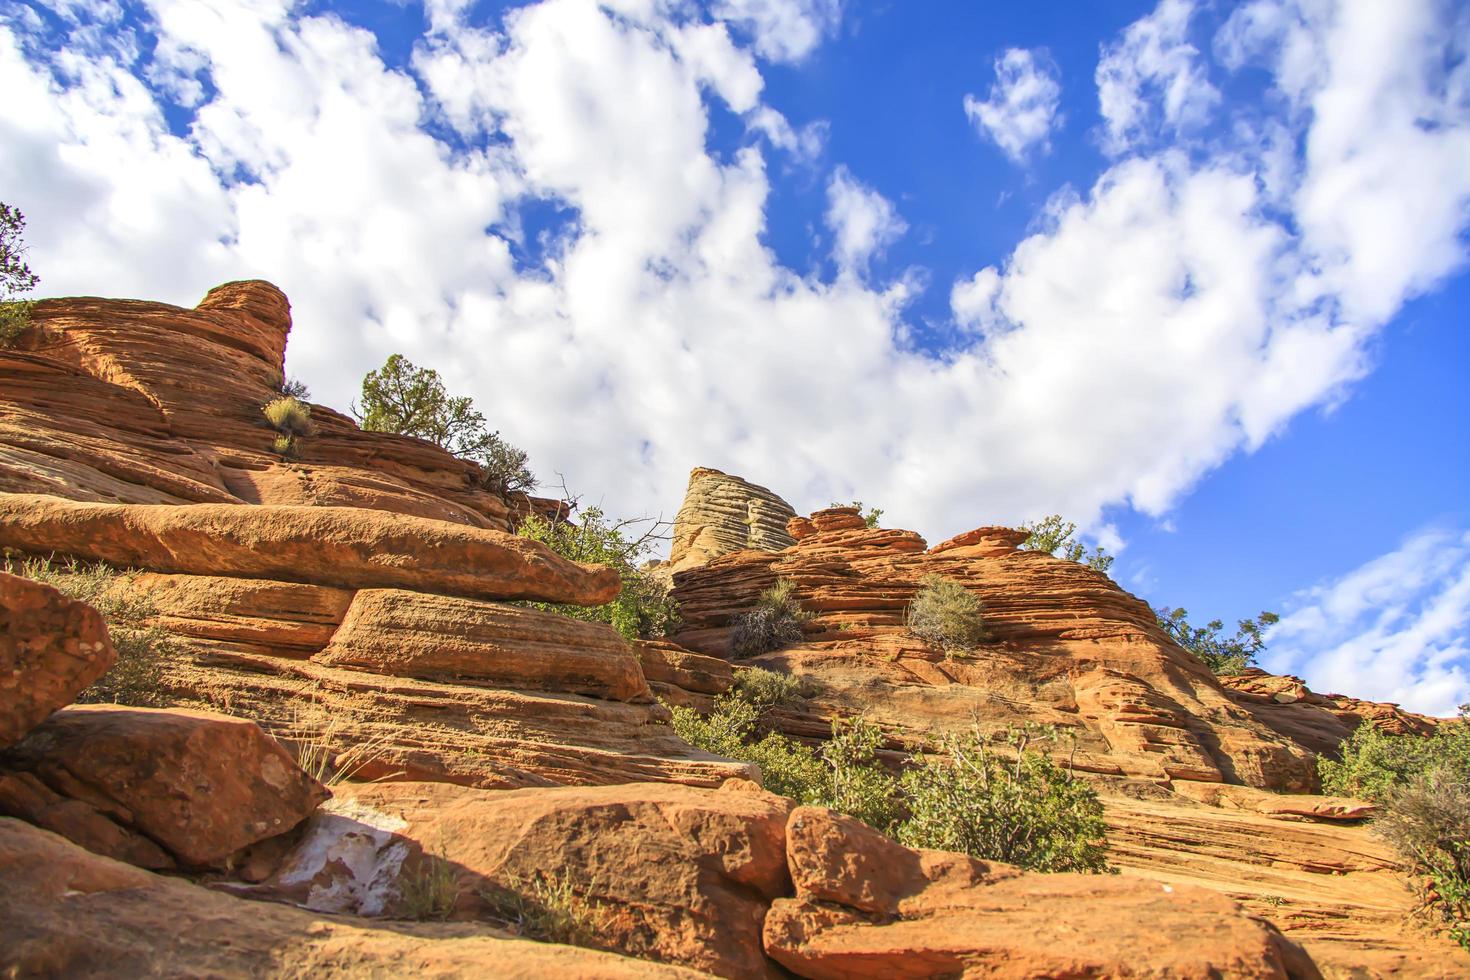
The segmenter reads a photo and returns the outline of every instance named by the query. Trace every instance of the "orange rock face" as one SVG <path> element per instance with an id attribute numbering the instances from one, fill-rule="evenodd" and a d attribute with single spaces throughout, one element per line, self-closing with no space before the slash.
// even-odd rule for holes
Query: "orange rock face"
<path id="1" fill-rule="evenodd" d="M 1004 865 L 988 865 L 957 854 L 907 850 L 857 821 L 822 809 L 801 807 L 791 814 L 786 845 L 797 896 L 775 901 L 763 927 L 767 952 L 796 975 L 814 978 L 886 978 L 952 976 L 1009 978 L 1130 976 L 1168 978 L 1317 978 L 1321 975 L 1308 956 L 1268 924 L 1245 914 L 1238 906 L 1204 890 L 1076 874 L 1026 875 Z"/>
<path id="2" fill-rule="evenodd" d="M 13 744 L 53 712 L 66 705 L 110 667 L 116 656 L 101 616 L 88 605 L 71 600 L 52 587 L 0 572 L 0 748 Z"/>
<path id="3" fill-rule="evenodd" d="M 818 511 L 796 545 L 780 553 L 738 552 L 676 575 L 674 593 L 685 621 L 676 641 L 708 655 L 729 656 L 730 622 L 780 577 L 796 583 L 798 601 L 815 617 L 806 624 L 807 642 L 760 658 L 757 663 L 796 674 L 818 691 L 788 731 L 798 735 L 824 735 L 831 717 L 863 714 L 902 743 L 912 744 L 929 731 L 968 727 L 976 716 L 989 728 L 1032 721 L 1059 725 L 1077 736 L 1076 764 L 1081 769 L 1155 781 L 1186 780 L 1239 783 L 1276 789 L 1307 790 L 1316 785 L 1313 752 L 1239 706 L 1210 671 L 1162 634 L 1148 606 L 1087 566 L 1016 548 L 1026 534 L 1008 528 L 979 528 L 930 550 L 914 532 L 867 528 L 852 507 Z M 928 574 L 960 582 L 981 599 L 991 641 L 968 655 L 951 659 L 908 634 L 902 623 L 906 607 Z"/>
<path id="4" fill-rule="evenodd" d="M 0 546 L 41 554 L 58 553 L 153 571 L 268 578 L 348 588 L 405 587 L 486 598 L 531 599 L 591 606 L 611 601 L 622 587 L 615 570 L 569 562 L 539 543 L 501 532 L 357 508 L 211 505 L 176 506 L 99 504 L 20 494 L 0 494 Z"/>
<path id="5" fill-rule="evenodd" d="M 176 878 L 160 876 L 83 850 L 50 833 L 12 819 L 0 819 L 0 975 L 24 977 L 202 976 L 228 978 L 336 976 L 349 977 L 482 977 L 488 974 L 513 980 L 629 980 L 700 977 L 698 972 L 591 950 L 514 938 L 497 929 L 454 923 L 369 922 L 329 916 L 277 904 L 244 900 Z"/>
<path id="6" fill-rule="evenodd" d="M 89 705 L 64 708 L 0 756 L 0 770 L 18 774 L 20 786 L 0 787 L 0 812 L 52 828 L 101 853 L 153 867 L 213 867 L 250 845 L 292 830 L 329 796 L 325 788 L 301 771 L 287 752 L 250 721 L 199 712 Z M 59 802 L 67 797 L 91 812 Z"/>

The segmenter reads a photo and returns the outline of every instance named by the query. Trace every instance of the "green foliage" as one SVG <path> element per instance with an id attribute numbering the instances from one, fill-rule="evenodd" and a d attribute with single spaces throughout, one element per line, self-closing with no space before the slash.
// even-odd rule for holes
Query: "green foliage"
<path id="1" fill-rule="evenodd" d="M 1319 757 L 1318 764 L 1325 792 L 1362 797 L 1378 804 L 1382 811 L 1375 821 L 1375 830 L 1397 849 L 1409 873 L 1428 885 L 1422 889 L 1423 907 L 1434 911 L 1453 939 L 1470 951 L 1470 705 L 1461 705 L 1459 720 L 1440 724 L 1431 736 L 1391 736 L 1366 721 L 1341 745 L 1341 760 Z"/>
<path id="2" fill-rule="evenodd" d="M 533 490 L 537 482 L 527 467 L 527 454 L 502 440 L 498 432 L 487 429 L 484 416 L 474 408 L 471 398 L 450 396 L 436 370 L 417 367 L 401 355 L 393 353 L 382 367 L 369 373 L 363 380 L 359 403 L 351 408 L 363 430 L 389 432 L 425 439 L 455 455 L 479 464 L 481 471 L 480 485 L 503 495 Z"/>
<path id="3" fill-rule="evenodd" d="M 755 707 L 761 715 L 773 709 L 795 701 L 801 694 L 801 684 L 796 677 L 757 667 L 739 668 L 735 675 L 735 690 Z"/>
<path id="4" fill-rule="evenodd" d="M 539 873 L 530 879 L 513 881 L 510 885 L 481 890 L 480 896 L 493 915 L 510 923 L 520 935 L 533 940 L 594 948 L 605 945 L 602 935 L 605 912 L 599 905 L 578 894 L 570 875 Z"/>
<path id="5" fill-rule="evenodd" d="M 398 882 L 402 917 L 420 921 L 448 919 L 455 909 L 462 890 L 453 866 L 442 854 L 423 853 L 416 861 L 409 862 L 409 866 L 400 872 Z"/>
<path id="6" fill-rule="evenodd" d="M 1022 524 L 1021 529 L 1029 532 L 1029 536 L 1022 544 L 1022 549 L 1042 551 L 1067 560 L 1085 564 L 1105 574 L 1114 562 L 1114 557 L 1107 554 L 1104 548 L 1098 547 L 1089 554 L 1083 544 L 1073 538 L 1078 526 L 1058 515 L 1050 515 L 1038 521 Z"/>
<path id="7" fill-rule="evenodd" d="M 905 618 L 908 632 L 926 642 L 944 649 L 947 656 L 974 649 L 987 638 L 981 600 L 960 583 L 930 574 L 921 580 L 921 587 L 908 607 Z"/>
<path id="8" fill-rule="evenodd" d="M 1239 674 L 1255 663 L 1258 653 L 1265 648 L 1264 631 L 1279 621 L 1277 613 L 1263 611 L 1255 620 L 1239 620 L 1236 634 L 1228 639 L 1219 634 L 1225 624 L 1220 620 L 1213 620 L 1201 628 L 1193 628 L 1187 620 L 1188 612 L 1182 608 L 1161 608 L 1154 611 L 1159 626 L 1178 644 L 1209 666 L 1216 674 L 1225 675 Z"/>
<path id="9" fill-rule="evenodd" d="M 1108 872 L 1106 834 L 1102 805 L 1090 785 L 1039 753 L 1028 751 L 1034 730 L 1013 730 L 1007 733 L 1004 750 L 991 746 L 977 727 L 969 733 L 944 737 L 941 747 L 947 758 L 928 759 L 903 775 L 902 785 L 911 816 L 899 829 L 899 839 L 908 846 L 961 851 L 979 859 L 1002 861 L 1037 871 Z M 1044 732 L 1043 737 L 1055 738 L 1055 732 Z"/>
<path id="10" fill-rule="evenodd" d="M 535 608 L 552 611 L 580 620 L 609 623 L 629 640 L 667 635 L 678 625 L 677 605 L 670 596 L 666 584 L 637 565 L 653 549 L 663 524 L 653 520 L 612 520 L 597 506 L 582 509 L 579 522 L 526 515 L 516 531 L 521 536 L 544 544 L 563 557 L 579 562 L 603 565 L 616 569 L 622 580 L 622 590 L 611 604 L 591 607 L 529 602 Z"/>
<path id="11" fill-rule="evenodd" d="M 26 249 L 21 237 L 26 223 L 24 215 L 18 208 L 0 202 L 0 347 L 11 347 L 28 325 L 33 303 L 13 298 L 32 289 L 40 281 L 24 260 Z"/>
<path id="12" fill-rule="evenodd" d="M 895 834 L 907 811 L 900 784 L 893 774 L 879 759 L 877 753 L 883 742 L 881 729 L 860 717 L 847 722 L 834 721 L 832 737 L 822 746 L 821 757 L 827 768 L 824 806 L 849 814 L 890 835 Z"/>
<path id="13" fill-rule="evenodd" d="M 851 507 L 858 510 L 868 528 L 877 529 L 884 510 L 875 507 L 863 512 L 864 504 L 857 499 L 848 504 L 844 504 L 835 501 L 829 504 L 829 508 L 846 507 Z"/>
<path id="14" fill-rule="evenodd" d="M 112 668 L 76 698 L 79 703 L 111 703 L 150 707 L 166 706 L 170 701 L 162 687 L 170 663 L 180 655 L 170 635 L 148 621 L 157 614 L 155 606 L 145 594 L 127 587 L 135 572 L 119 571 L 105 564 L 33 558 L 19 560 L 6 557 L 3 571 L 48 584 L 69 597 L 92 605 L 103 615 L 118 658 Z"/>
<path id="15" fill-rule="evenodd" d="M 811 614 L 802 609 L 795 595 L 795 582 L 779 578 L 774 585 L 760 594 L 754 608 L 735 617 L 732 623 L 732 654 L 739 658 L 750 658 L 801 641 L 803 636 L 802 625 L 811 618 Z"/>

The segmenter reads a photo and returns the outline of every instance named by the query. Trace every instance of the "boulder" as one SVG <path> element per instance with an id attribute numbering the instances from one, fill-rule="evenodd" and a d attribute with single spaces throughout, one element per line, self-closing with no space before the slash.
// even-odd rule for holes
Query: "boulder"
<path id="1" fill-rule="evenodd" d="M 325 665 L 391 675 L 517 689 L 557 691 L 619 701 L 651 701 L 651 693 L 632 649 L 612 627 L 524 607 L 404 591 L 365 589 L 357 592 L 345 617 L 327 648 L 313 659 Z"/>
<path id="2" fill-rule="evenodd" d="M 87 604 L 73 600 L 48 585 L 0 572 L 0 748 L 13 744 L 60 707 L 72 703 L 79 694 L 112 666 L 116 658 L 102 615 Z"/>
<path id="3" fill-rule="evenodd" d="M 963 855 L 908 850 L 857 821 L 819 808 L 801 807 L 792 813 L 786 841 L 797 897 L 774 901 L 764 926 L 766 952 L 798 976 L 814 978 L 927 978 L 939 976 L 1005 978 L 1122 976 L 1209 980 L 1219 977 L 1315 980 L 1321 976 L 1309 957 L 1264 920 L 1251 917 L 1232 901 L 1203 889 L 1129 880 L 1105 875 L 1017 873 L 1016 869 L 971 860 Z"/>
<path id="4" fill-rule="evenodd" d="M 499 930 L 460 923 L 356 922 L 277 904 L 248 901 L 177 878 L 159 876 L 82 849 L 53 834 L 15 820 L 0 819 L 0 976 L 91 978 L 155 976 L 233 978 L 284 977 L 494 977 L 523 980 L 553 977 L 569 980 L 630 980 L 699 977 L 695 971 L 625 958 L 610 953 L 512 938 Z"/>
<path id="5" fill-rule="evenodd" d="M 123 860 L 132 859 L 156 867 L 165 865 L 139 839 L 154 843 L 169 860 L 185 867 L 220 867 L 245 847 L 292 830 L 331 794 L 300 769 L 287 751 L 253 722 L 207 712 L 134 708 L 106 705 L 78 705 L 58 711 L 15 746 L 0 754 L 0 769 L 16 777 L 0 795 L 0 813 L 23 818 L 62 833 L 76 832 L 79 843 Z M 91 814 L 61 802 L 65 798 L 87 807 Z M 116 833 L 103 827 L 102 820 L 116 825 Z"/>
<path id="6" fill-rule="evenodd" d="M 275 579 L 346 588 L 404 588 L 482 598 L 529 599 L 593 606 L 611 601 L 621 589 L 621 579 L 613 568 L 568 562 L 542 544 L 502 532 L 410 516 L 348 507 L 200 505 L 127 505 L 81 502 L 28 494 L 0 494 L 0 546 L 34 553 L 71 555 L 149 571 Z"/>
<path id="7" fill-rule="evenodd" d="M 768 489 L 714 469 L 698 467 L 691 471 L 685 497 L 673 525 L 673 536 L 668 564 L 660 568 L 661 573 L 671 573 L 700 565 L 717 556 L 744 549 L 779 551 L 791 545 L 795 540 L 787 530 L 787 522 L 795 516 L 794 508 Z"/>
<path id="8" fill-rule="evenodd" d="M 567 882 L 582 899 L 598 907 L 598 928 L 612 947 L 651 960 L 681 964 L 726 977 L 777 976 L 778 972 L 761 952 L 761 924 L 771 899 L 790 892 L 784 833 L 791 802 L 743 781 L 732 781 L 717 791 L 654 783 L 487 792 L 441 784 L 348 785 L 310 822 L 297 849 L 276 874 L 254 893 L 332 912 L 378 913 L 393 908 L 393 893 L 413 854 L 430 854 L 445 861 L 455 874 L 460 918 L 494 914 L 485 897 L 507 890 L 518 891 L 539 876 Z"/>

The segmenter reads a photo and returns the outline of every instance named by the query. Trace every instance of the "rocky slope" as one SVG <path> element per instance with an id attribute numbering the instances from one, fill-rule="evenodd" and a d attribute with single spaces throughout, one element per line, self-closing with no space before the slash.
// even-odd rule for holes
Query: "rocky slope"
<path id="1" fill-rule="evenodd" d="M 16 348 L 0 350 L 0 549 L 130 567 L 106 595 L 133 604 L 173 644 L 154 693 L 167 709 L 69 705 L 117 656 L 95 611 L 38 584 L 0 577 L 0 974 L 403 975 L 520 975 L 1309 977 L 1361 968 L 1368 975 L 1438 976 L 1457 953 L 1447 943 L 1403 932 L 1409 897 L 1354 802 L 1314 797 L 1314 761 L 1365 716 L 1413 732 L 1431 723 L 1386 706 L 1312 694 L 1293 679 L 1251 674 L 1226 687 L 1158 631 L 1146 606 L 1091 569 L 1017 549 L 1018 531 L 986 527 L 930 549 L 914 532 L 870 529 L 847 507 L 799 518 L 772 492 L 710 469 L 694 470 L 669 564 L 686 623 L 676 638 L 628 644 L 609 628 L 522 606 L 523 598 L 593 606 L 617 593 L 616 577 L 504 532 L 517 514 L 546 505 L 478 490 L 474 468 L 421 441 L 368 432 L 320 405 L 295 461 L 275 456 L 260 407 L 278 391 L 290 317 L 280 291 L 260 282 L 218 286 L 193 310 L 127 300 L 45 300 Z M 820 740 L 835 718 L 863 714 L 883 727 L 895 763 L 936 730 L 1041 720 L 1076 734 L 1076 762 L 1106 791 L 1119 877 L 1032 875 L 956 855 L 905 849 L 852 821 L 761 791 L 755 767 L 712 756 L 675 737 L 664 702 L 701 707 L 732 684 L 729 623 L 778 577 L 792 579 L 812 618 L 805 641 L 758 661 L 802 678 L 807 696 L 777 717 L 789 734 Z M 976 657 L 950 660 L 904 633 L 902 612 L 924 574 L 960 580 L 986 602 L 994 639 Z M 526 941 L 524 916 L 504 904 L 536 882 L 571 887 L 604 952 Z M 426 924 L 421 898 L 429 883 L 442 892 Z M 328 792 L 291 754 L 322 776 L 351 775 Z"/>

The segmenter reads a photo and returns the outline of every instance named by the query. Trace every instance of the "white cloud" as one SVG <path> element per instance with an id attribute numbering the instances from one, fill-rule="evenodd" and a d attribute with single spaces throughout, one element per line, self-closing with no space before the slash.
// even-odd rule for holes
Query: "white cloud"
<path id="1" fill-rule="evenodd" d="M 1192 0 L 1161 0 L 1154 12 L 1130 25 L 1116 42 L 1103 48 L 1095 78 L 1098 87 L 1100 111 L 1104 119 L 1103 146 L 1107 152 L 1115 156 L 1152 139 L 1161 129 L 1176 132 L 1203 123 L 1221 96 L 1208 79 L 1197 49 L 1187 41 L 1188 26 L 1195 10 Z"/>
<path id="2" fill-rule="evenodd" d="M 1414 535 L 1394 551 L 1374 559 L 1338 579 L 1307 590 L 1293 600 L 1281 622 L 1269 632 L 1266 665 L 1272 670 L 1299 674 L 1315 689 L 1394 701 L 1413 711 L 1442 716 L 1453 715 L 1458 705 L 1470 701 L 1470 532 L 1431 528 Z"/>
<path id="3" fill-rule="evenodd" d="M 1425 69 L 1462 63 L 1444 55 L 1453 30 L 1403 32 L 1381 57 L 1362 57 L 1363 7 L 1330 19 L 1283 18 L 1318 47 L 1311 76 L 1274 75 L 1292 98 L 1271 129 L 1250 125 L 1218 156 L 1166 151 L 1119 161 L 1080 193 L 1059 193 L 1006 261 L 963 276 L 950 294 L 960 339 L 940 357 L 913 351 L 902 305 L 918 286 L 874 275 L 872 259 L 903 227 L 894 205 L 839 166 L 822 194 L 840 273 L 826 279 L 792 270 L 766 247 L 770 146 L 811 158 L 811 141 L 763 103 L 758 42 L 687 13 L 685 4 L 552 0 L 518 9 L 495 31 L 466 19 L 471 6 L 442 3 L 408 70 L 386 67 L 370 33 L 280 2 L 154 0 L 150 25 L 171 66 L 198 82 L 203 98 L 182 136 L 169 131 L 163 102 L 195 98 L 186 85 L 147 86 L 148 58 L 133 63 L 81 33 L 53 56 L 28 55 L 0 32 L 0 180 L 6 199 L 27 211 L 33 263 L 47 292 L 141 296 L 192 305 L 214 283 L 253 274 L 278 282 L 294 301 L 290 365 L 326 403 L 345 407 L 362 375 L 393 350 L 438 369 L 538 465 L 619 513 L 672 512 L 691 465 L 716 465 L 775 487 L 803 509 L 858 495 L 936 540 L 974 525 L 1061 513 L 1089 525 L 1109 503 L 1161 513 L 1212 467 L 1338 393 L 1365 370 L 1365 349 L 1389 309 L 1462 262 L 1463 174 L 1451 172 L 1470 126 L 1457 76 Z M 719 99 L 764 137 L 729 155 L 710 152 L 710 104 Z M 1399 201 L 1416 220 L 1381 219 L 1401 255 L 1370 269 L 1372 204 Z M 1387 167 L 1348 123 L 1402 135 L 1407 165 Z M 563 215 L 528 242 L 526 210 L 550 203 Z M 1288 42 L 1265 39 L 1241 55 L 1274 66 Z M 1445 213 L 1425 214 L 1438 193 Z"/>
<path id="4" fill-rule="evenodd" d="M 1014 161 L 1021 162 L 1033 147 L 1039 147 L 1042 153 L 1050 150 L 1049 133 L 1063 122 L 1058 110 L 1061 91 L 1055 66 L 1029 50 L 1010 48 L 995 63 L 996 80 L 984 102 L 967 93 L 962 102 L 967 116 Z"/>
<path id="5" fill-rule="evenodd" d="M 876 191 L 856 180 L 844 165 L 834 172 L 827 187 L 828 203 L 826 221 L 834 236 L 833 257 L 842 273 L 848 275 L 866 275 L 871 258 L 898 239 L 907 230 L 907 226 L 889 201 Z"/>
<path id="6" fill-rule="evenodd" d="M 836 30 L 841 18 L 841 0 L 717 0 L 712 9 L 715 16 L 739 27 L 753 36 L 756 51 L 770 61 L 799 62 L 818 46 L 824 38 Z"/>

